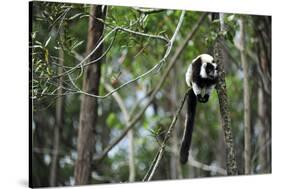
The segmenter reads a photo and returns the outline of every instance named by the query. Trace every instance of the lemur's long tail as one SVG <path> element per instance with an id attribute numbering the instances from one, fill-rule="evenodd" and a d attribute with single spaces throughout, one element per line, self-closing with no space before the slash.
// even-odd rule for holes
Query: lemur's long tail
<path id="1" fill-rule="evenodd" d="M 188 92 L 187 106 L 187 113 L 186 117 L 184 133 L 180 150 L 180 160 L 181 164 L 185 164 L 187 162 L 188 158 L 191 141 L 193 128 L 194 126 L 194 120 L 196 111 L 197 99 L 192 89 L 191 88 Z"/>

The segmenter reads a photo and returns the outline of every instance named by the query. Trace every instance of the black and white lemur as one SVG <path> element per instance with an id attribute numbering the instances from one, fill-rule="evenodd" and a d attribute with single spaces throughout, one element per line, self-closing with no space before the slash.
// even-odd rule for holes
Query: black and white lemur
<path id="1" fill-rule="evenodd" d="M 202 103 L 206 103 L 208 101 L 210 94 L 212 90 L 215 86 L 217 82 L 218 76 L 218 65 L 214 62 L 214 58 L 207 54 L 201 54 L 192 61 L 187 70 L 185 77 L 187 85 L 192 88 L 188 91 L 187 102 L 187 113 L 185 125 L 184 133 L 180 150 L 180 162 L 183 164 L 187 162 L 188 158 L 194 124 L 194 120 L 195 116 L 197 100 Z"/>

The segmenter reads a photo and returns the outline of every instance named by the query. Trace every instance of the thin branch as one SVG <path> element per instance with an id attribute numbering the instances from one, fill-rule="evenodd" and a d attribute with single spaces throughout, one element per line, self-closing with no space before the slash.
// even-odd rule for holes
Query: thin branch
<path id="1" fill-rule="evenodd" d="M 114 34 L 113 38 L 110 43 L 107 49 L 103 52 L 102 56 L 101 56 L 98 58 L 83 65 L 83 67 L 85 67 L 89 65 L 97 62 L 103 58 L 109 51 L 113 45 L 114 42 L 116 38 L 117 30 L 116 30 Z"/>
<path id="2" fill-rule="evenodd" d="M 150 38 L 157 39 L 161 40 L 167 43 L 168 43 L 171 41 L 165 37 L 158 35 L 149 34 L 135 31 L 131 30 L 130 29 L 118 26 L 116 28 L 121 31 L 127 32 L 132 34 L 141 36 Z"/>
<path id="3" fill-rule="evenodd" d="M 87 92 L 83 91 L 80 89 L 76 92 L 78 93 L 92 97 L 99 98 L 103 99 L 106 98 L 111 95 L 115 92 L 123 88 L 127 85 L 132 83 L 140 79 L 141 78 L 143 78 L 152 73 L 158 66 L 158 64 L 157 64 L 151 68 L 151 69 L 135 78 L 126 82 L 113 90 L 102 96 L 101 95 L 97 95 L 91 94 Z"/>
<path id="4" fill-rule="evenodd" d="M 154 161 L 154 163 L 152 167 L 151 171 L 147 179 L 144 178 L 143 181 L 150 181 L 155 173 L 156 170 L 162 158 L 165 151 L 166 144 L 168 140 L 169 139 L 173 129 L 175 125 L 181 110 L 187 97 L 187 92 L 186 92 L 182 100 L 181 99 L 181 103 L 175 114 L 171 123 L 164 139 L 159 150 L 159 153 L 157 155 L 156 161 Z"/>
<path id="5" fill-rule="evenodd" d="M 148 14 L 158 13 L 163 11 L 167 11 L 164 9 L 157 9 L 147 8 L 133 7 L 133 9 L 141 13 Z"/>
<path id="6" fill-rule="evenodd" d="M 158 151 L 153 160 L 149 168 L 144 177 L 142 181 L 146 181 L 151 173 L 153 168 L 156 163 L 160 153 L 160 151 Z"/>
<path id="7" fill-rule="evenodd" d="M 66 154 L 64 151 L 52 149 L 47 148 L 43 148 L 33 147 L 32 151 L 35 153 L 37 153 L 45 155 L 49 153 L 49 154 L 53 154 L 64 155 Z"/>
<path id="8" fill-rule="evenodd" d="M 185 11 L 182 11 L 178 24 L 172 37 L 168 44 L 168 47 L 164 56 L 162 59 L 159 64 L 159 69 L 161 65 L 166 62 L 166 59 L 170 53 L 171 50 L 173 46 L 173 44 L 175 40 L 181 26 L 182 25 L 185 13 Z"/>
<path id="9" fill-rule="evenodd" d="M 123 113 L 126 124 L 128 124 L 129 118 L 129 114 L 125 106 L 124 102 L 118 92 L 117 92 L 112 95 L 120 108 L 121 112 Z M 113 87 L 106 83 L 104 83 L 104 86 L 107 91 L 111 91 L 113 88 Z"/>
<path id="10" fill-rule="evenodd" d="M 103 23 L 109 28 L 114 29 L 115 29 L 125 32 L 140 36 L 147 37 L 160 40 L 165 42 L 168 43 L 169 43 L 169 39 L 163 36 L 150 34 L 145 33 L 132 30 L 131 29 L 120 26 L 113 26 L 105 21 L 101 19 L 96 19 Z M 136 22 L 132 24 L 130 24 L 130 27 L 134 25 L 140 21 L 138 20 L 136 20 Z"/>
<path id="11" fill-rule="evenodd" d="M 239 70 L 242 70 L 241 64 L 240 66 L 237 60 L 235 59 L 237 58 L 234 58 L 230 51 L 230 50 L 227 46 L 223 41 L 220 41 L 222 48 L 223 46 L 224 52 L 226 52 L 227 55 Z"/>
<path id="12" fill-rule="evenodd" d="M 123 131 L 121 135 L 113 140 L 104 150 L 100 155 L 94 157 L 94 161 L 96 162 L 98 161 L 102 161 L 110 150 L 122 140 L 126 135 L 128 131 L 134 127 L 136 122 L 140 119 L 150 104 L 154 99 L 156 95 L 166 80 L 169 73 L 175 64 L 182 51 L 183 51 L 185 47 L 188 43 L 193 37 L 196 32 L 201 24 L 202 24 L 208 13 L 204 13 L 199 19 L 198 21 L 194 26 L 191 31 L 186 37 L 183 41 L 182 43 L 176 50 L 161 78 L 157 85 L 153 91 L 148 101 L 141 110 L 137 113 L 135 117 L 131 119 L 130 120 L 128 127 Z"/>
<path id="13" fill-rule="evenodd" d="M 139 99 L 131 109 L 130 113 L 129 114 L 130 117 L 132 117 L 132 116 L 138 108 L 142 101 L 143 101 L 152 94 L 152 92 L 156 89 L 151 88 L 143 97 Z"/>
<path id="14" fill-rule="evenodd" d="M 133 142 L 134 138 L 133 136 L 133 132 L 131 129 L 128 133 L 129 145 L 128 145 L 129 163 L 129 181 L 134 181 L 135 179 L 135 166 Z M 129 114 L 125 106 L 125 104 L 123 100 L 119 94 L 120 93 L 116 92 L 112 95 L 119 106 L 124 116 L 125 122 L 126 122 L 126 126 L 128 126 L 129 120 L 130 119 Z M 113 90 L 112 86 L 106 83 L 104 83 L 105 88 L 109 91 Z"/>
<path id="15" fill-rule="evenodd" d="M 207 165 L 200 162 L 194 159 L 193 156 L 190 155 L 188 163 L 189 165 L 194 167 L 199 168 L 205 171 L 208 171 L 221 174 L 222 175 L 227 175 L 227 174 L 226 170 L 220 167 L 215 166 L 211 165 Z"/>

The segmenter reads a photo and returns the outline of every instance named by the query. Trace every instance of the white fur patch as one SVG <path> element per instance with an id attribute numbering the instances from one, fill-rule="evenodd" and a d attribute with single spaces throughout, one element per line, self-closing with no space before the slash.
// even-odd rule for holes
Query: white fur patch
<path id="1" fill-rule="evenodd" d="M 194 91 L 195 95 L 197 95 L 201 94 L 202 90 L 197 84 L 193 82 L 192 85 L 193 93 Z"/>
<path id="2" fill-rule="evenodd" d="M 190 64 L 185 75 L 186 82 L 189 87 L 191 87 L 192 83 L 191 84 L 192 74 L 192 64 Z"/>
<path id="3" fill-rule="evenodd" d="M 208 63 L 206 62 L 212 63 L 212 62 L 214 58 L 208 54 L 202 54 L 198 57 L 200 57 L 202 61 L 202 63 Z"/>
<path id="4" fill-rule="evenodd" d="M 214 77 L 217 77 L 218 75 L 218 69 L 217 71 L 218 65 L 216 63 L 212 63 L 212 64 L 214 67 L 215 68 L 214 73 Z"/>
<path id="5" fill-rule="evenodd" d="M 203 78 L 207 78 L 208 77 L 206 72 L 206 68 L 207 64 L 206 62 L 204 63 L 202 63 L 200 70 L 200 76 Z"/>

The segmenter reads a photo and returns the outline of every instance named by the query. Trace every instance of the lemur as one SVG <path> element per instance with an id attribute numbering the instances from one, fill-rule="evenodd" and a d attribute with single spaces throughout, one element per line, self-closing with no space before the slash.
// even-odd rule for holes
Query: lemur
<path id="1" fill-rule="evenodd" d="M 183 165 L 187 162 L 188 158 L 194 124 L 194 120 L 196 111 L 197 100 L 201 103 L 205 103 L 208 101 L 210 94 L 212 90 L 215 86 L 217 82 L 218 78 L 218 65 L 214 62 L 214 58 L 207 54 L 201 54 L 192 61 L 187 70 L 185 77 L 187 85 L 192 88 L 188 91 L 187 102 L 187 115 L 186 117 L 184 133 L 180 150 L 180 161 Z"/>

